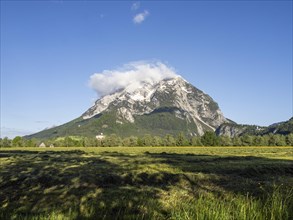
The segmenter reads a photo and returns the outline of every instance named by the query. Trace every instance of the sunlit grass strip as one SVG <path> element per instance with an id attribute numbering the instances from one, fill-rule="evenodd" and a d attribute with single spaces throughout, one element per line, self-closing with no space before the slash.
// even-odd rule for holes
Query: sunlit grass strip
<path id="1" fill-rule="evenodd" d="M 171 214 L 170 219 L 178 220 L 181 219 L 195 219 L 199 220 L 204 219 L 223 219 L 228 220 L 232 219 L 243 220 L 253 219 L 258 220 L 279 220 L 277 219 L 287 220 L 292 219 L 293 209 L 293 205 L 292 201 L 293 193 L 292 189 L 282 193 L 282 188 L 279 186 L 274 190 L 272 195 L 267 195 L 267 197 L 263 199 L 256 199 L 252 196 L 230 195 L 225 198 L 216 198 L 211 195 L 201 194 L 196 198 L 182 199 L 178 199 L 178 202 L 170 208 Z"/>
<path id="2" fill-rule="evenodd" d="M 105 152 L 122 152 L 128 154 L 135 154 L 156 153 L 160 153 L 164 152 L 168 153 L 185 154 L 195 154 L 202 155 L 200 154 L 210 155 L 233 156 L 255 156 L 280 159 L 293 160 L 293 147 L 288 147 L 270 146 L 266 147 L 260 146 L 251 146 L 247 147 L 243 146 L 235 147 L 177 147 L 162 146 L 164 147 L 67 147 L 45 148 L 39 148 L 33 147 L 29 148 L 25 147 L 13 148 L 0 148 L 0 151 L 6 151 L 4 152 L 15 151 L 34 151 L 38 152 L 59 151 L 75 151 L 73 150 L 83 151 L 87 153 L 93 153 L 93 154 Z"/>

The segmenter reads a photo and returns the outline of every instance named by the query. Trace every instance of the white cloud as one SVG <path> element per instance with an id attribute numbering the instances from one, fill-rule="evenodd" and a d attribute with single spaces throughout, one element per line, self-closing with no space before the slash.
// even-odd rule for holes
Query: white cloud
<path id="1" fill-rule="evenodd" d="M 134 2 L 131 7 L 132 10 L 136 10 L 140 8 L 140 2 Z"/>
<path id="2" fill-rule="evenodd" d="M 146 9 L 145 11 L 134 16 L 133 21 L 135 24 L 139 24 L 144 21 L 149 14 L 149 13 Z"/>
<path id="3" fill-rule="evenodd" d="M 155 83 L 167 78 L 172 78 L 177 76 L 177 75 L 174 69 L 160 62 L 152 62 L 141 61 L 137 62 L 132 62 L 128 64 L 125 64 L 122 68 L 113 70 L 105 70 L 100 73 L 96 73 L 91 76 L 90 75 L 89 86 L 97 92 L 99 96 L 102 96 L 110 94 L 120 89 L 123 89 L 129 86 L 134 89 L 141 86 L 142 82 Z"/>

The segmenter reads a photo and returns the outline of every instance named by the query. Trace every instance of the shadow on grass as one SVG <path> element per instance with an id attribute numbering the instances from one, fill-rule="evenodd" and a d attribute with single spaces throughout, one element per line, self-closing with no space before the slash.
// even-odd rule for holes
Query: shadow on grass
<path id="1" fill-rule="evenodd" d="M 192 192 L 196 188 L 198 188 L 218 194 L 222 194 L 228 191 L 233 193 L 245 195 L 249 194 L 261 199 L 264 195 L 268 195 L 273 191 L 275 186 L 281 184 L 288 188 L 293 188 L 293 162 L 290 160 L 270 159 L 261 157 L 247 156 L 226 156 L 226 157 L 207 155 L 185 154 L 167 153 L 163 152 L 161 153 L 146 153 L 147 156 L 157 159 L 161 163 L 169 165 L 182 171 L 183 177 L 188 183 Z"/>
<path id="2" fill-rule="evenodd" d="M 98 219 L 106 217 L 106 219 L 116 219 L 120 216 L 129 217 L 136 215 L 146 218 L 152 218 L 148 214 L 155 211 L 148 208 L 157 209 L 158 213 L 165 215 L 164 211 L 160 209 L 157 203 L 158 189 L 166 189 L 168 185 L 176 184 L 178 180 L 177 175 L 163 172 L 153 174 L 144 172 L 138 173 L 133 173 L 127 168 L 123 168 L 122 164 L 127 164 L 134 157 L 120 153 L 113 153 L 105 152 L 101 154 L 88 154 L 82 151 L 47 151 L 43 152 L 33 151 L 0 151 L 0 156 L 3 160 L 0 169 L 0 218 L 11 219 L 14 215 L 27 216 L 31 217 L 53 212 L 68 213 L 74 210 L 74 214 L 71 214 L 70 219 Z M 120 163 L 114 163 L 117 158 Z"/>
<path id="3" fill-rule="evenodd" d="M 292 184 L 293 170 L 292 161 L 261 158 L 257 157 L 225 157 L 205 155 L 158 153 L 146 153 L 142 155 L 130 155 L 118 152 L 86 153 L 80 150 L 71 151 L 0 151 L 0 158 L 2 162 L 0 169 L 0 218 L 11 219 L 15 214 L 31 217 L 53 212 L 70 213 L 73 209 L 70 219 L 104 219 L 133 218 L 139 215 L 139 219 L 168 218 L 169 213 L 161 206 L 159 199 L 161 191 L 169 191 L 171 187 L 177 185 L 187 190 L 195 197 L 200 189 L 221 196 L 225 191 L 245 195 L 249 193 L 259 199 L 267 191 L 273 190 L 273 182 Z M 140 167 L 145 165 L 156 165 L 156 172 L 141 171 Z M 170 171 L 162 171 L 161 165 L 171 167 Z"/>

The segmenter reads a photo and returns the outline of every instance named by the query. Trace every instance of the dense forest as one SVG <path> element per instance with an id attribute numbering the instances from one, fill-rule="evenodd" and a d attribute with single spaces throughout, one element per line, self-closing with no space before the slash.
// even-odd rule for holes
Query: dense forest
<path id="1" fill-rule="evenodd" d="M 61 137 L 53 139 L 44 140 L 32 139 L 28 139 L 18 136 L 13 139 L 6 138 L 0 139 L 0 147 L 39 147 L 41 143 L 45 143 L 43 145 L 54 147 L 104 147 L 127 146 L 293 146 L 293 133 L 286 135 L 275 134 L 261 135 L 245 135 L 237 137 L 218 136 L 213 132 L 207 132 L 202 136 L 186 137 L 182 132 L 175 136 L 171 135 L 167 135 L 163 137 L 158 136 L 146 135 L 139 137 L 133 136 L 122 138 L 114 134 L 98 139 L 94 137 L 93 138 L 73 136 Z"/>

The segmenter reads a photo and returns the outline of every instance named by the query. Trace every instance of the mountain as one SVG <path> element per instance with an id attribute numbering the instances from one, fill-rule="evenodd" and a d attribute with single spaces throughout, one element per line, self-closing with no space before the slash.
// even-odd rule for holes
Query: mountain
<path id="1" fill-rule="evenodd" d="M 293 133 L 293 117 L 287 121 L 273 124 L 268 127 L 264 130 L 264 134 L 270 134 L 268 133 L 279 134 L 286 135 L 292 133 Z"/>
<path id="2" fill-rule="evenodd" d="M 217 135 L 222 136 L 227 136 L 231 137 L 247 135 L 256 135 L 277 134 L 286 135 L 292 133 L 293 133 L 293 117 L 287 121 L 276 123 L 271 125 L 267 127 L 262 126 L 250 125 L 241 125 L 234 123 L 224 123 L 218 127 L 215 131 Z"/>
<path id="3" fill-rule="evenodd" d="M 140 136 L 146 134 L 157 135 L 162 136 L 168 134 L 177 134 L 182 131 L 187 135 L 202 135 L 206 131 L 215 131 L 221 124 L 231 122 L 224 117 L 217 103 L 211 97 L 195 87 L 179 76 L 178 76 L 154 82 L 147 81 L 134 85 L 131 84 L 108 95 L 106 95 L 97 100 L 94 105 L 90 108 L 80 117 L 63 125 L 48 129 L 32 135 L 27 138 L 48 138 L 65 136 L 69 135 L 92 136 L 102 133 L 108 135 L 114 133 L 120 136 L 128 136 L 135 135 Z"/>
<path id="4" fill-rule="evenodd" d="M 223 136 L 234 137 L 246 135 L 261 135 L 265 131 L 266 127 L 254 125 L 245 125 L 233 123 L 224 123 L 218 127 L 215 132 L 218 136 Z"/>

